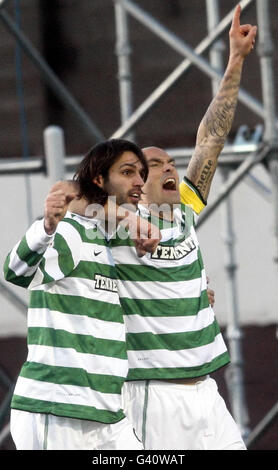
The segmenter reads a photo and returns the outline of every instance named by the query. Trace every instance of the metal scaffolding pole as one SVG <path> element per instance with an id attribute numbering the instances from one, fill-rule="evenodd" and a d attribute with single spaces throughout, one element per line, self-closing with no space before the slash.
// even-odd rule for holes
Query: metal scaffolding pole
<path id="1" fill-rule="evenodd" d="M 0 18 L 7 29 L 14 37 L 22 49 L 36 66 L 42 75 L 43 78 L 53 91 L 61 100 L 68 109 L 73 112 L 79 123 L 82 124 L 88 135 L 99 141 L 104 139 L 103 135 L 87 114 L 81 107 L 48 65 L 44 59 L 34 47 L 29 40 L 2 8 L 0 11 Z"/>
<path id="2" fill-rule="evenodd" d="M 3 443 L 7 440 L 10 434 L 10 425 L 8 422 L 0 432 L 0 449 Z"/>
<path id="3" fill-rule="evenodd" d="M 122 124 L 128 119 L 132 112 L 133 107 L 132 104 L 132 85 L 131 74 L 130 59 L 131 49 L 129 40 L 128 25 L 128 16 L 126 11 L 122 4 L 121 0 L 114 0 L 115 17 L 116 35 L 116 53 L 118 61 L 118 75 L 120 99 L 121 119 Z M 134 134 L 129 133 L 126 138 L 130 140 L 134 140 Z"/>
<path id="4" fill-rule="evenodd" d="M 46 159 L 46 167 L 48 176 L 50 180 L 51 185 L 55 184 L 58 181 L 64 179 L 64 174 L 65 170 L 64 166 L 65 158 L 65 151 L 64 134 L 62 129 L 58 126 L 50 126 L 45 129 L 44 134 L 44 144 Z"/>
<path id="5" fill-rule="evenodd" d="M 207 51 L 208 49 L 230 25 L 234 11 L 231 11 L 218 25 L 211 34 L 198 45 L 195 50 L 163 26 L 150 15 L 132 2 L 128 0 L 121 0 L 122 4 L 131 15 L 175 50 L 187 58 L 169 75 L 170 76 L 159 85 L 152 93 L 132 114 L 119 129 L 114 132 L 112 138 L 120 138 L 126 135 L 146 114 L 172 87 L 181 76 L 185 74 L 193 64 L 195 65 L 206 74 L 213 79 L 221 79 L 222 76 L 216 69 L 212 68 L 208 61 L 199 55 Z M 243 89 L 239 90 L 239 100 L 260 117 L 264 117 L 264 110 L 262 104 Z M 243 10 L 250 6 L 255 0 L 242 0 L 241 5 Z M 278 120 L 276 123 L 278 127 Z"/>
<path id="6" fill-rule="evenodd" d="M 269 0 L 257 0 L 257 14 L 259 30 L 259 44 L 258 51 L 260 60 L 262 83 L 263 102 L 265 111 L 265 117 L 264 121 L 265 125 L 264 141 L 271 145 L 271 150 L 267 159 L 267 164 L 269 168 L 272 181 L 274 214 L 274 234 L 276 241 L 274 260 L 278 264 L 278 135 L 277 128 L 275 124 L 276 114 L 276 99 L 273 68 L 273 62 L 272 58 L 274 53 L 274 49 L 271 32 L 269 11 L 270 13 Z M 269 428 L 277 418 L 278 414 L 278 401 L 266 415 L 257 425 L 248 436 L 247 443 L 247 448 L 251 448 L 257 441 Z"/>
<path id="7" fill-rule="evenodd" d="M 47 161 L 42 155 L 41 157 L 32 157 L 32 159 L 14 158 L 2 158 L 0 161 L 0 176 L 7 175 L 41 174 L 47 175 L 45 174 L 49 172 L 46 167 Z M 220 156 L 219 157 L 218 166 L 220 167 L 229 165 L 237 168 L 246 158 L 251 153 L 256 152 L 259 146 L 252 144 L 248 144 L 240 146 L 228 145 L 224 147 Z M 175 159 L 177 168 L 185 169 L 193 153 L 194 148 L 188 147 L 182 147 L 178 148 L 170 148 L 166 149 L 167 153 Z M 72 173 L 80 163 L 83 158 L 83 155 L 67 156 L 64 160 L 64 166 L 65 172 Z"/>
<path id="8" fill-rule="evenodd" d="M 266 430 L 268 430 L 270 426 L 274 423 L 277 418 L 278 414 L 278 401 L 271 409 L 267 414 L 257 425 L 248 436 L 247 440 L 246 445 L 248 449 L 252 448 Z"/>
<path id="9" fill-rule="evenodd" d="M 235 242 L 232 200 L 228 194 L 221 207 L 222 231 L 222 236 L 225 248 L 225 252 L 226 262 L 225 266 L 226 280 L 227 336 L 229 347 L 231 362 L 227 369 L 225 374 L 232 412 L 234 418 L 239 427 L 242 436 L 245 441 L 248 434 L 248 416 L 245 398 L 243 374 L 243 365 L 241 343 L 242 333 L 240 328 L 238 302 L 238 297 L 236 285 L 236 274 L 237 266 L 235 260 Z M 219 4 L 218 0 L 206 0 L 208 28 L 209 32 L 213 31 L 219 22 L 220 18 L 219 11 Z M 219 41 L 213 45 L 210 51 L 210 59 L 212 66 L 218 70 L 223 74 L 224 67 L 223 66 L 222 53 L 223 47 Z M 223 181 L 227 180 L 230 168 L 227 166 L 220 169 Z M 213 97 L 216 94 L 219 86 L 219 80 L 212 80 Z"/>
<path id="10" fill-rule="evenodd" d="M 201 226 L 216 209 L 225 199 L 237 186 L 253 167 L 258 164 L 265 160 L 269 154 L 271 150 L 270 146 L 264 143 L 255 153 L 250 154 L 239 166 L 236 170 L 232 172 L 226 181 L 221 187 L 215 200 L 211 202 L 205 211 L 203 215 L 200 216 L 198 223 L 198 227 Z"/>
<path id="11" fill-rule="evenodd" d="M 225 378 L 227 383 L 232 411 L 234 418 L 238 425 L 244 441 L 246 440 L 249 432 L 248 421 L 249 423 L 244 387 L 244 370 L 243 372 L 244 363 L 241 344 L 243 335 L 240 325 L 237 285 L 237 275 L 236 277 L 237 267 L 235 249 L 236 239 L 234 229 L 233 206 L 230 194 L 224 201 L 222 209 L 222 236 L 225 247 L 225 255 L 226 261 L 225 265 L 226 279 L 226 290 L 227 326 L 226 331 L 231 361 L 225 372 Z M 223 180 L 225 183 L 230 172 L 228 168 L 222 168 L 221 171 Z"/>
<path id="12" fill-rule="evenodd" d="M 258 48 L 260 59 L 262 82 L 263 101 L 265 110 L 265 131 L 264 140 L 270 143 L 273 149 L 268 158 L 268 164 L 272 181 L 273 193 L 274 217 L 274 236 L 276 240 L 276 243 L 274 259 L 278 264 L 278 132 L 275 125 L 276 111 L 276 99 L 274 79 L 273 68 L 273 59 L 274 49 L 271 32 L 269 10 L 270 12 L 269 0 L 257 0 L 257 15 L 260 34 L 259 35 L 259 48 Z"/>

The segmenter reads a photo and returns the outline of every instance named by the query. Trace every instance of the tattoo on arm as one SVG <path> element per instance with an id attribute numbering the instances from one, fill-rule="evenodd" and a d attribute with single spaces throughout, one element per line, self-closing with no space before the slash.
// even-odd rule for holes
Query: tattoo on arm
<path id="1" fill-rule="evenodd" d="M 205 196 L 208 186 L 210 183 L 212 179 L 214 173 L 213 168 L 213 162 L 212 160 L 208 160 L 202 166 L 201 170 L 196 186 L 200 193 Z"/>
<path id="2" fill-rule="evenodd" d="M 227 136 L 231 128 L 236 108 L 240 81 L 240 73 L 231 80 L 230 75 L 228 75 L 224 78 L 219 91 L 209 107 L 200 126 L 204 136 L 208 139 L 211 139 L 212 145 L 216 143 L 224 145 Z"/>
<path id="3" fill-rule="evenodd" d="M 228 73 L 224 76 L 218 92 L 216 96 L 210 105 L 200 125 L 198 132 L 196 145 L 194 153 L 189 163 L 187 172 L 187 176 L 196 186 L 205 200 L 207 199 L 213 177 L 216 169 L 218 156 L 223 148 L 228 134 L 231 128 L 236 108 L 241 74 L 239 69 L 237 74 L 232 76 Z"/>
<path id="4" fill-rule="evenodd" d="M 235 104 L 231 100 L 227 100 L 222 106 L 218 103 L 214 103 L 213 109 L 209 110 L 208 114 L 204 120 L 204 125 L 207 131 L 207 134 L 210 135 L 217 140 L 219 144 L 223 143 L 224 144 L 232 123 L 235 108 Z"/>

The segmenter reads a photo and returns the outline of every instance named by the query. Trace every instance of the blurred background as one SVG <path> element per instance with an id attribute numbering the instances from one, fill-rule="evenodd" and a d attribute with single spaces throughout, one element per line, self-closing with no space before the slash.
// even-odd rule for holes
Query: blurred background
<path id="1" fill-rule="evenodd" d="M 194 145 L 198 126 L 212 98 L 226 65 L 229 51 L 228 34 L 236 0 L 133 0 L 7 0 L 0 2 L 0 140 L 1 251 L 0 260 L 2 265 L 9 251 L 23 235 L 30 224 L 43 214 L 43 202 L 52 183 L 61 178 L 71 178 L 76 165 L 91 146 L 99 141 L 113 136 L 130 138 L 141 146 L 156 145 L 167 149 L 176 159 L 180 177 L 184 175 Z M 220 159 L 207 206 L 200 220 L 198 232 L 210 285 L 215 292 L 216 301 L 214 309 L 231 354 L 231 365 L 215 374 L 220 390 L 242 431 L 248 447 L 255 450 L 277 450 L 277 392 L 278 388 L 277 357 L 278 290 L 277 275 L 278 249 L 278 145 L 277 124 L 278 0 L 242 0 L 242 23 L 257 24 L 259 28 L 255 51 L 245 60 L 240 97 L 231 133 Z M 16 379 L 27 353 L 26 342 L 28 293 L 5 282 L 0 272 L 0 450 L 15 449 L 9 433 L 9 404 Z"/>

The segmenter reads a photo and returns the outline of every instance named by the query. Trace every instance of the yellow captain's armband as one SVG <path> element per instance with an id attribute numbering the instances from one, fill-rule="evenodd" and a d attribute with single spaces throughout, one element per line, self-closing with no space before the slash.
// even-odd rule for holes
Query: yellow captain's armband
<path id="1" fill-rule="evenodd" d="M 195 213 L 199 215 L 204 208 L 205 208 L 206 204 L 202 199 L 197 189 L 186 179 L 184 179 L 180 184 L 179 188 L 180 192 L 181 202 L 184 204 L 191 205 Z"/>

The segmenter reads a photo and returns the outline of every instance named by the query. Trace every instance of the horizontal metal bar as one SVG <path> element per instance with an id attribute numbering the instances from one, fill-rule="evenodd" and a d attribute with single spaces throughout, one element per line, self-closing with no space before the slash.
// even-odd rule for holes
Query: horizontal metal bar
<path id="1" fill-rule="evenodd" d="M 19 158 L 4 158 L 0 159 L 0 175 L 27 173 L 40 173 L 45 172 L 46 168 L 45 167 L 45 161 L 43 157 L 32 157 L 27 159 Z"/>
<path id="2" fill-rule="evenodd" d="M 259 145 L 258 144 L 250 143 L 251 144 L 245 143 L 247 144 L 233 145 L 225 145 L 221 152 L 221 155 L 232 155 L 245 154 L 257 151 L 259 149 Z M 174 157 L 181 156 L 186 156 L 191 155 L 194 150 L 194 148 L 180 147 L 176 147 L 178 148 L 168 148 L 166 151 Z"/>
<path id="3" fill-rule="evenodd" d="M 46 173 L 45 158 L 43 157 L 33 157 L 29 159 L 15 158 L 9 158 L 0 159 L 0 175 L 26 174 L 29 173 Z M 256 144 L 245 144 L 243 145 L 228 145 L 224 147 L 219 158 L 219 164 L 226 164 L 234 163 L 236 164 L 246 158 L 246 154 L 256 151 L 258 147 Z M 182 166 L 186 166 L 194 151 L 194 147 L 181 147 L 179 148 L 170 148 L 165 150 L 176 160 L 177 165 Z M 66 172 L 74 172 L 84 157 L 83 155 L 77 155 L 73 156 L 67 156 L 64 161 L 64 165 Z"/>
<path id="4" fill-rule="evenodd" d="M 258 148 L 258 145 L 254 144 L 247 144 L 243 145 L 237 145 L 225 146 L 222 151 L 218 161 L 219 165 L 223 165 L 238 164 L 245 160 L 248 154 L 255 152 Z M 183 147 L 179 148 L 169 148 L 164 150 L 175 159 L 177 167 L 186 167 L 194 151 L 194 148 L 187 147 Z M 82 160 L 83 156 L 68 156 L 65 161 L 65 167 L 67 172 L 73 172 Z"/>
<path id="5" fill-rule="evenodd" d="M 208 205 L 203 214 L 199 219 L 197 227 L 200 227 L 215 210 L 220 204 L 240 182 L 251 169 L 257 164 L 261 162 L 270 154 L 271 148 L 269 145 L 264 145 L 256 152 L 247 157 L 235 171 L 233 171 L 231 175 L 225 183 L 223 184 L 218 193 L 218 195 L 214 201 Z"/>

